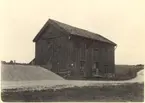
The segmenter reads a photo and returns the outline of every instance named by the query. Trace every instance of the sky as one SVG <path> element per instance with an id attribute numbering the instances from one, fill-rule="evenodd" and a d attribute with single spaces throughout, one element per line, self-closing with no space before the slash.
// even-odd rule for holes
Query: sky
<path id="1" fill-rule="evenodd" d="M 111 40 L 117 44 L 117 47 L 115 51 L 115 64 L 144 64 L 145 58 L 145 12 L 145 0 L 0 0 L 0 48 L 1 46 L 0 53 L 0 60 L 10 61 L 11 60 L 16 60 L 16 62 L 23 62 L 27 63 L 31 61 L 35 56 L 35 46 L 32 41 L 33 39 L 49 18 L 71 25 L 97 33 Z"/>

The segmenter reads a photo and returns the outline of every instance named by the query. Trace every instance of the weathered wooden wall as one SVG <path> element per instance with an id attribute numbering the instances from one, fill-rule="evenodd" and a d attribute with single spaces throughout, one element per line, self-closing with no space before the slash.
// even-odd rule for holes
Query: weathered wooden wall
<path id="1" fill-rule="evenodd" d="M 104 72 L 110 73 L 114 73 L 114 46 L 110 45 L 109 44 L 96 41 L 87 39 L 85 38 L 74 36 L 73 36 L 70 41 L 73 45 L 72 49 L 73 48 L 76 52 L 72 52 L 71 55 L 77 59 L 75 59 L 76 61 L 76 72 L 77 72 L 76 74 L 80 75 L 79 72 L 80 74 L 79 68 L 80 70 L 80 61 L 85 61 L 86 65 L 85 63 L 85 71 L 87 76 L 92 76 L 92 68 L 94 64 L 94 62 L 98 62 L 99 64 L 99 72 L 102 74 L 106 73 Z M 94 49 L 98 49 L 98 54 L 97 54 L 94 54 Z M 107 71 L 105 71 L 105 67 L 107 64 Z M 93 58 L 95 57 L 94 56 L 96 57 L 96 55 L 97 55 L 98 58 Z"/>
<path id="2" fill-rule="evenodd" d="M 94 64 L 94 62 L 98 62 L 99 64 L 99 72 L 102 74 L 106 73 L 104 72 L 113 73 L 114 71 L 114 46 L 110 45 L 111 44 L 104 43 L 97 41 L 76 36 L 67 34 L 67 32 L 62 32 L 62 31 L 57 29 L 51 25 L 47 30 L 42 33 L 44 33 L 36 43 L 36 50 L 35 56 L 36 64 L 45 66 L 47 69 L 51 69 L 52 71 L 61 75 L 64 71 L 65 72 L 69 70 L 72 71 L 70 78 L 71 77 L 79 78 L 83 76 L 80 75 L 80 61 L 84 61 L 85 63 L 85 72 L 87 77 L 91 77 L 92 75 L 92 67 Z M 95 48 L 98 49 L 98 53 L 99 54 L 94 55 L 94 50 Z M 105 71 L 105 67 L 107 64 L 107 71 Z M 98 57 L 99 58 L 95 58 L 93 57 L 97 55 Z"/>

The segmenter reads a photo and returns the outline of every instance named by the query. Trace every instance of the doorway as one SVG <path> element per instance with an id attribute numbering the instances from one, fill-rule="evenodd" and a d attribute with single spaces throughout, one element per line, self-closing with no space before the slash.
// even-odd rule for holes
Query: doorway
<path id="1" fill-rule="evenodd" d="M 99 63 L 98 62 L 94 62 L 92 69 L 92 76 L 98 76 L 99 74 Z"/>

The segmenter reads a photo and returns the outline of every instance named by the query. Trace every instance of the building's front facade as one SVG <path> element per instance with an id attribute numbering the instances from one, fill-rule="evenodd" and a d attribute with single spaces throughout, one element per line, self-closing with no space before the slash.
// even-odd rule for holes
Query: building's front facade
<path id="1" fill-rule="evenodd" d="M 104 76 L 107 74 L 113 74 L 115 71 L 115 63 L 114 56 L 115 48 L 116 44 L 105 38 L 97 34 L 93 34 L 90 32 L 70 26 L 53 20 L 49 20 L 38 34 L 34 39 L 35 45 L 35 63 L 36 65 L 40 65 L 64 77 L 68 78 L 77 79 L 90 77 L 97 76 L 99 75 Z"/>

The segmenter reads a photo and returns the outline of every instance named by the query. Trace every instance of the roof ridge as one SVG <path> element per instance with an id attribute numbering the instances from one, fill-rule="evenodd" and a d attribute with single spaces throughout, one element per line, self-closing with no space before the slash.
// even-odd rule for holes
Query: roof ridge
<path id="1" fill-rule="evenodd" d="M 85 31 L 96 34 L 98 33 L 95 33 L 85 29 L 84 27 L 84 29 L 80 27 L 78 27 L 64 23 L 53 19 L 48 19 L 50 20 L 56 23 L 56 24 L 59 23 L 70 26 L 77 29 L 81 29 L 81 30 Z M 98 34 L 98 35 L 99 35 L 100 34 Z"/>
<path id="2" fill-rule="evenodd" d="M 48 19 L 51 21 L 55 23 L 56 25 L 65 30 L 62 26 L 58 25 L 61 24 L 74 28 L 75 30 L 78 29 L 83 31 L 86 32 L 91 33 L 91 35 L 98 36 L 101 38 L 103 38 L 110 42 L 111 44 L 115 44 L 116 45 L 115 43 L 101 35 L 97 33 L 95 33 L 89 30 L 84 29 L 74 26 L 68 24 L 58 21 L 52 19 Z M 89 36 L 87 33 L 84 34 L 87 35 Z M 73 30 L 72 29 L 72 31 L 73 31 Z M 71 34 L 72 34 L 72 33 L 71 32 Z M 92 39 L 93 39 L 93 38 L 92 37 Z"/>
<path id="3" fill-rule="evenodd" d="M 58 27 L 58 29 L 60 29 L 67 32 L 68 33 L 72 34 L 73 35 L 79 36 L 92 39 L 107 43 L 114 45 L 117 45 L 115 43 L 101 35 L 97 33 L 95 33 L 89 30 L 83 29 L 81 27 L 77 27 L 72 25 L 69 25 L 69 24 L 54 20 L 54 19 L 49 18 L 45 25 L 44 26 L 41 30 L 36 36 L 33 41 L 36 41 L 40 36 L 43 30 L 47 28 L 47 25 L 51 24 Z"/>

